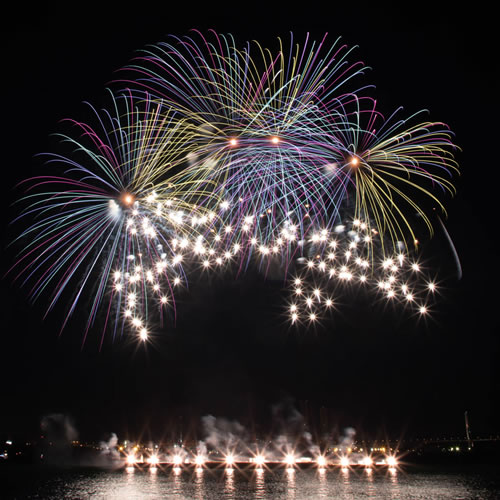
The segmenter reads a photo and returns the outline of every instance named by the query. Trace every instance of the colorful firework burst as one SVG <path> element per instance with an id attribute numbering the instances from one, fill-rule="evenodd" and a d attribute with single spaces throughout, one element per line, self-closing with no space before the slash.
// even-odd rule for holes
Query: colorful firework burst
<path id="1" fill-rule="evenodd" d="M 230 225 L 246 217 L 265 217 L 268 223 L 259 225 L 260 233 L 252 235 L 265 240 L 271 238 L 277 226 L 292 218 L 302 221 L 305 217 L 319 225 L 329 225 L 334 221 L 346 193 L 345 176 L 340 172 L 338 177 L 328 170 L 325 158 L 341 160 L 337 147 L 331 147 L 336 141 L 337 108 L 344 110 L 353 95 L 340 93 L 349 80 L 363 72 L 363 65 L 346 61 L 351 51 L 337 41 L 327 50 L 325 38 L 319 43 L 306 39 L 303 47 L 293 45 L 293 36 L 288 52 L 279 39 L 279 50 L 275 53 L 255 43 L 257 56 L 252 58 L 250 43 L 242 50 L 237 49 L 233 38 L 215 34 L 213 43 L 198 33 L 199 37 L 176 39 L 176 44 L 162 43 L 147 50 L 128 67 L 137 78 L 135 84 L 166 100 L 189 123 L 190 137 L 184 145 L 189 167 L 184 171 L 187 178 L 205 181 L 212 186 L 218 197 L 226 200 L 224 216 L 225 224 Z"/>
<path id="2" fill-rule="evenodd" d="M 127 325 L 145 341 L 153 311 L 159 311 L 160 322 L 168 305 L 175 312 L 174 288 L 188 281 L 188 273 L 232 267 L 239 274 L 255 262 L 265 270 L 274 262 L 283 270 L 283 279 L 295 284 L 293 293 L 306 301 L 290 304 L 291 322 L 316 321 L 322 314 L 318 307 L 334 308 L 333 286 L 357 282 L 404 304 L 418 304 L 419 313 L 426 313 L 426 299 L 419 298 L 405 251 L 417 240 L 416 216 L 433 234 L 428 208 L 445 209 L 439 194 L 454 192 L 452 177 L 459 169 L 454 159 L 453 135 L 444 123 L 417 120 L 419 114 L 397 120 L 397 112 L 385 120 L 372 98 L 362 95 L 369 87 L 348 90 L 347 85 L 365 73 L 363 63 L 347 61 L 352 51 L 338 41 L 327 47 L 326 36 L 318 43 L 306 37 L 302 48 L 291 39 L 287 49 L 279 38 L 277 52 L 256 43 L 238 49 L 233 37 L 212 32 L 208 38 L 197 32 L 191 37 L 178 38 L 147 48 L 123 70 L 135 77 L 121 80 L 130 88 L 111 95 L 110 107 L 97 112 L 91 105 L 94 125 L 68 119 L 78 131 L 78 139 L 59 135 L 67 153 L 45 155 L 56 173 L 30 179 L 22 219 L 34 219 L 17 240 L 28 240 L 12 269 L 18 280 L 29 287 L 29 295 L 34 301 L 47 291 L 51 294 L 49 312 L 63 296 L 69 304 L 64 327 L 85 293 L 92 297 L 84 337 L 104 309 L 104 333 L 108 327 L 116 334 Z M 349 231 L 339 230 L 345 218 L 353 222 Z M 300 277 L 292 274 L 297 265 L 306 265 Z M 427 293 L 435 292 L 432 280 L 424 286 Z"/>
<path id="3" fill-rule="evenodd" d="M 68 321 L 85 289 L 93 296 L 86 327 L 86 332 L 94 322 L 105 300 L 109 296 L 105 324 L 112 319 L 115 333 L 124 315 L 145 336 L 145 324 L 151 308 L 157 305 L 163 306 L 169 301 L 165 292 L 159 286 L 160 278 L 164 277 L 167 289 L 171 290 L 183 272 L 170 240 L 172 236 L 181 240 L 194 235 L 194 225 L 186 222 L 194 217 L 207 222 L 211 217 L 195 204 L 195 200 L 206 195 L 191 184 L 176 180 L 174 170 L 180 121 L 175 123 L 171 114 L 163 109 L 163 104 L 147 98 L 137 101 L 127 94 L 112 97 L 112 114 L 105 110 L 100 113 L 94 110 L 97 127 L 70 120 L 79 132 L 79 139 L 61 134 L 61 141 L 70 145 L 71 153 L 67 155 L 50 154 L 46 163 L 56 167 L 58 173 L 29 179 L 29 192 L 24 199 L 28 204 L 21 217 L 33 219 L 33 223 L 17 238 L 28 242 L 21 250 L 12 271 L 23 284 L 30 287 L 29 295 L 33 301 L 49 289 L 51 294 L 48 310 L 52 309 L 64 293 L 69 294 L 69 310 L 64 323 Z M 156 299 L 148 299 L 150 290 L 154 292 Z M 174 269 L 172 279 L 168 271 Z"/>

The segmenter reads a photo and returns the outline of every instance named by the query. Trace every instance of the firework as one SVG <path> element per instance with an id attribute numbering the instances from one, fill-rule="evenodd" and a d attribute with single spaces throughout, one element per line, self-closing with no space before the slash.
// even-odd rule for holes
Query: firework
<path id="1" fill-rule="evenodd" d="M 200 138 L 211 139 L 224 138 L 232 140 L 231 129 L 240 131 L 269 126 L 269 116 L 274 116 L 274 134 L 278 136 L 282 126 L 294 121 L 308 109 L 322 108 L 329 113 L 343 101 L 343 89 L 349 80 L 363 72 L 362 62 L 348 63 L 348 57 L 352 51 L 338 39 L 329 47 L 326 41 L 327 35 L 319 42 L 311 40 L 307 34 L 303 46 L 295 44 L 291 33 L 289 49 L 284 48 L 282 40 L 278 38 L 278 52 L 262 46 L 259 42 L 247 43 L 243 49 L 238 48 L 232 35 L 217 34 L 212 30 L 208 37 L 193 29 L 193 35 L 182 37 L 171 36 L 169 41 L 150 46 L 143 50 L 125 69 L 134 79 L 120 79 L 132 88 L 139 88 L 163 99 L 174 109 L 187 118 L 200 129 Z M 351 99 L 349 91 L 345 97 Z M 258 54 L 254 58 L 252 50 Z"/>
<path id="2" fill-rule="evenodd" d="M 306 37 L 303 45 L 278 41 L 278 50 L 267 49 L 257 42 L 238 48 L 232 35 L 194 33 L 190 37 L 176 38 L 147 48 L 125 68 L 127 89 L 111 95 L 109 109 L 92 110 L 91 124 L 70 120 L 78 137 L 59 135 L 66 153 L 46 155 L 48 166 L 57 172 L 30 179 L 22 218 L 34 221 L 17 239 L 28 242 L 21 250 L 12 271 L 34 301 L 47 291 L 50 295 L 48 312 L 63 300 L 69 304 L 63 328 L 84 297 L 90 297 L 85 335 L 104 310 L 103 338 L 108 325 L 115 335 L 127 325 L 142 342 L 148 340 L 154 311 L 162 322 L 166 310 L 175 313 L 174 288 L 187 285 L 190 274 L 231 269 L 237 275 L 255 264 L 266 273 L 271 266 L 280 268 L 293 293 L 288 309 L 293 324 L 313 324 L 335 308 L 335 288 L 357 284 L 391 301 L 415 307 L 419 314 L 428 313 L 428 296 L 436 293 L 435 281 L 414 279 L 420 273 L 417 263 L 411 264 L 409 249 L 417 240 L 418 226 L 423 224 L 432 235 L 430 209 L 444 210 L 441 194 L 454 194 L 453 176 L 458 170 L 452 132 L 441 122 L 419 121 L 420 113 L 398 120 L 398 111 L 385 120 L 373 99 L 363 94 L 370 87 L 346 88 L 365 72 L 362 62 L 349 62 L 352 51 L 337 40 L 329 47 L 325 37 L 318 42 Z"/>
<path id="3" fill-rule="evenodd" d="M 383 242 L 383 237 L 368 223 L 356 219 L 349 224 L 339 225 L 333 233 L 329 234 L 325 231 L 313 234 L 306 247 L 305 256 L 299 259 L 296 274 L 288 280 L 289 297 L 287 314 L 291 323 L 311 325 L 332 314 L 338 306 L 336 296 L 351 288 L 362 290 L 371 295 L 377 300 L 391 303 L 410 310 L 415 314 L 423 316 L 429 313 L 429 306 L 438 290 L 435 279 L 429 277 L 413 254 L 406 252 L 402 242 L 392 248 L 392 254 L 388 253 L 388 244 Z"/>
<path id="4" fill-rule="evenodd" d="M 301 221 L 307 218 L 315 225 L 331 226 L 346 194 L 346 178 L 342 171 L 333 175 L 327 165 L 341 161 L 336 139 L 338 109 L 344 110 L 353 95 L 341 91 L 350 79 L 362 73 L 363 65 L 358 62 L 351 64 L 347 59 L 351 51 L 337 41 L 328 49 L 325 38 L 318 43 L 306 39 L 303 47 L 293 45 L 293 36 L 288 51 L 279 39 L 279 50 L 275 53 L 257 43 L 238 50 L 232 37 L 212 33 L 214 41 L 210 41 L 198 33 L 196 37 L 175 38 L 175 43 L 161 43 L 146 50 L 128 67 L 137 78 L 131 85 L 148 91 L 166 100 L 189 124 L 190 136 L 184 145 L 189 165 L 184 172 L 185 177 L 212 186 L 218 198 L 225 200 L 224 212 L 220 214 L 226 226 L 234 226 L 237 221 L 253 218 L 263 218 L 257 231 L 255 224 L 249 231 L 267 245 L 277 226 L 298 221 L 299 238 L 305 233 Z"/>
<path id="5" fill-rule="evenodd" d="M 333 169 L 342 171 L 350 180 L 347 184 L 353 188 L 355 204 L 353 218 L 365 220 L 368 225 L 373 220 L 377 231 L 387 236 L 393 246 L 399 241 L 414 243 L 417 239 L 414 227 L 416 217 L 422 221 L 432 236 L 433 229 L 429 214 L 429 206 L 445 213 L 444 205 L 439 198 L 440 193 L 454 195 L 453 176 L 458 173 L 458 165 L 453 155 L 457 147 L 452 143 L 453 135 L 445 123 L 418 120 L 425 110 L 404 119 L 397 119 L 400 108 L 386 120 L 376 108 L 376 101 L 354 97 L 349 103 L 355 106 L 355 112 L 337 114 L 336 145 L 342 158 L 340 163 L 331 162 Z M 340 122 L 341 118 L 345 120 L 344 126 Z"/>
<path id="6" fill-rule="evenodd" d="M 179 38 L 150 47 L 127 67 L 136 77 L 135 86 L 162 97 L 185 118 L 191 133 L 184 145 L 189 164 L 184 173 L 187 178 L 208 183 L 225 203 L 223 217 L 225 225 L 231 227 L 244 218 L 264 218 L 252 234 L 268 244 L 278 225 L 297 224 L 299 240 L 306 236 L 308 227 L 332 228 L 338 221 L 346 201 L 354 200 L 354 217 L 375 221 L 378 231 L 389 235 L 393 243 L 399 240 L 412 242 L 417 239 L 412 218 L 415 213 L 432 233 L 432 226 L 427 210 L 418 199 L 422 195 L 443 212 L 444 207 L 435 191 L 453 193 L 452 174 L 458 170 L 453 155 L 452 133 L 445 124 L 430 122 L 415 123 L 419 114 L 398 121 L 396 112 L 386 121 L 376 109 L 374 101 L 368 97 L 358 97 L 363 89 L 347 92 L 347 84 L 363 73 L 364 64 L 347 62 L 352 51 L 337 41 L 328 48 L 325 37 L 318 43 L 306 37 L 303 46 L 293 44 L 293 35 L 288 50 L 279 38 L 279 50 L 275 52 L 257 43 L 238 49 L 232 36 L 212 33 L 210 39 L 197 32 L 191 37 Z"/>
<path id="7" fill-rule="evenodd" d="M 110 320 L 114 333 L 125 319 L 135 328 L 143 341 L 148 337 L 147 320 L 151 309 L 172 304 L 172 291 L 183 275 L 182 266 L 172 241 L 193 237 L 195 229 L 188 221 L 195 217 L 208 220 L 208 215 L 193 202 L 196 198 L 204 195 L 192 183 L 184 184 L 174 174 L 179 125 L 161 103 L 147 98 L 137 103 L 130 95 L 122 94 L 112 98 L 112 114 L 105 110 L 100 113 L 94 110 L 97 127 L 70 120 L 79 133 L 78 140 L 64 134 L 59 137 L 72 151 L 67 155 L 47 154 L 47 163 L 57 169 L 56 174 L 30 178 L 28 193 L 24 199 L 29 204 L 21 216 L 35 221 L 17 238 L 29 242 L 22 248 L 12 271 L 23 284 L 28 286 L 31 299 L 36 301 L 43 292 L 50 290 L 49 312 L 65 293 L 70 296 L 65 325 L 85 291 L 92 297 L 85 336 L 101 308 L 106 311 L 105 326 Z"/>

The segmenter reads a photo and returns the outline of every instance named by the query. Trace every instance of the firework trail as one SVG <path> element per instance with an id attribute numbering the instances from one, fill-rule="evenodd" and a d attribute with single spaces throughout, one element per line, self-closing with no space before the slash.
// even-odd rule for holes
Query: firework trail
<path id="1" fill-rule="evenodd" d="M 450 246 L 451 251 L 452 251 L 457 269 L 457 280 L 461 280 L 463 273 L 462 268 L 459 257 L 454 244 L 450 235 L 444 224 L 444 223 L 439 215 L 437 215 L 437 217 L 440 223 L 442 229 Z"/>

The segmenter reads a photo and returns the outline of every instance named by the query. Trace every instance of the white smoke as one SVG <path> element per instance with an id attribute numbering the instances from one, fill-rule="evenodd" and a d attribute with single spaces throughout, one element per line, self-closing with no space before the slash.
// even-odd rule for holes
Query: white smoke
<path id="1" fill-rule="evenodd" d="M 343 451 L 344 451 L 348 448 L 352 447 L 354 443 L 354 437 L 356 433 L 355 429 L 351 427 L 347 427 L 344 431 L 344 435 L 340 439 L 338 447 Z"/>
<path id="2" fill-rule="evenodd" d="M 217 418 L 211 415 L 208 415 L 202 418 L 203 431 L 206 436 L 204 440 L 200 442 L 199 446 L 205 446 L 205 451 L 207 445 L 213 449 L 222 450 L 233 450 L 246 440 L 245 429 L 243 425 L 236 421 L 230 421 L 224 418 Z"/>
<path id="3" fill-rule="evenodd" d="M 76 440 L 78 437 L 78 433 L 74 425 L 72 420 L 69 416 L 59 413 L 54 413 L 42 417 L 41 422 L 41 428 L 48 440 L 56 446 L 63 446 L 70 445 L 72 441 Z"/>
<path id="4" fill-rule="evenodd" d="M 305 431 L 302 436 L 304 440 L 307 447 L 307 449 L 312 456 L 316 456 L 320 455 L 321 451 L 319 446 L 313 442 L 311 433 L 307 431 Z"/>
<path id="5" fill-rule="evenodd" d="M 120 454 L 117 448 L 118 442 L 118 438 L 115 433 L 111 433 L 111 437 L 106 441 L 101 441 L 100 443 L 101 453 L 106 456 L 112 459 L 116 459 L 120 458 Z"/>

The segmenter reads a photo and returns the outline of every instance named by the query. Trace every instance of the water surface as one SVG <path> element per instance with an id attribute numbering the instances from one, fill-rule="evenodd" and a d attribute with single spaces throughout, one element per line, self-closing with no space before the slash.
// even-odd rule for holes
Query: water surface
<path id="1" fill-rule="evenodd" d="M 491 500 L 500 498 L 500 469 L 491 465 L 447 468 L 441 466 L 398 470 L 333 469 L 319 470 L 310 468 L 289 470 L 282 468 L 257 470 L 249 469 L 177 469 L 172 468 L 142 469 L 134 467 L 117 470 L 48 468 L 28 466 L 2 467 L 0 471 L 1 490 L 0 497 L 24 499 L 174 499 L 204 500 L 229 499 L 292 499 L 296 500 L 333 499 L 369 499 L 420 500 L 439 499 L 462 500 Z"/>

